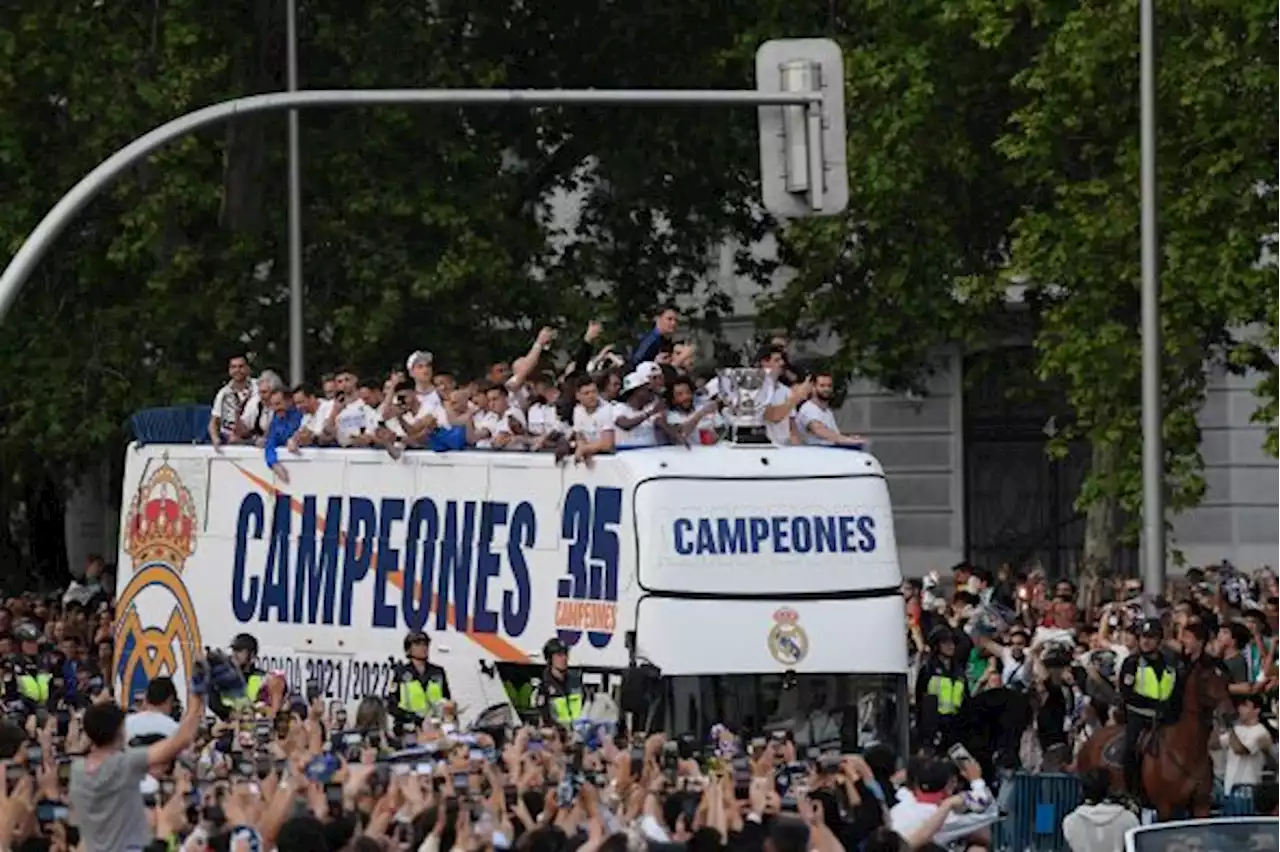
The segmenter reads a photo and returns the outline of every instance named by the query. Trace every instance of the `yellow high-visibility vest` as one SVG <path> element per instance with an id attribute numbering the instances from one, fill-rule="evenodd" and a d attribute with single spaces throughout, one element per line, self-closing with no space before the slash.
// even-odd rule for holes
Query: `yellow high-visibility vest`
<path id="1" fill-rule="evenodd" d="M 1135 694 L 1153 701 L 1166 702 L 1171 698 L 1174 687 L 1175 677 L 1172 667 L 1166 667 L 1161 675 L 1157 677 L 1155 669 L 1147 664 L 1145 660 L 1139 660 L 1134 687 Z"/>
<path id="2" fill-rule="evenodd" d="M 933 675 L 927 683 L 927 693 L 937 698 L 939 715 L 949 716 L 958 713 L 965 696 L 965 688 L 964 681 L 940 675 Z"/>
<path id="3" fill-rule="evenodd" d="M 251 674 L 246 680 L 246 687 L 244 695 L 239 698 L 222 697 L 222 705 L 232 708 L 241 708 L 255 703 L 265 680 L 261 674 Z"/>
<path id="4" fill-rule="evenodd" d="M 399 709 L 426 717 L 430 710 L 444 701 L 443 686 L 436 680 L 428 681 L 425 686 L 415 678 L 409 681 L 401 683 L 399 693 Z"/>
<path id="5" fill-rule="evenodd" d="M 40 673 L 35 675 L 26 674 L 18 676 L 17 681 L 19 692 L 27 699 L 38 704 L 46 703 L 49 697 L 52 675 L 48 673 Z"/>
<path id="6" fill-rule="evenodd" d="M 581 692 L 576 691 L 552 698 L 550 704 L 553 718 L 559 725 L 570 725 L 582 716 L 583 704 L 583 697 Z"/>

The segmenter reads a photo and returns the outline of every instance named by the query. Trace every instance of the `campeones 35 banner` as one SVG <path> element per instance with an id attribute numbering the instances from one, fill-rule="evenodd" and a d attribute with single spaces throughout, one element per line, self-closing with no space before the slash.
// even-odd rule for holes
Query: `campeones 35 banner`
<path id="1" fill-rule="evenodd" d="M 153 677 L 167 674 L 184 684 L 197 648 L 226 647 L 237 632 L 256 636 L 263 668 L 282 670 L 295 691 L 315 683 L 325 699 L 348 702 L 387 692 L 406 631 L 422 630 L 433 636 L 432 659 L 452 672 L 475 674 L 479 662 L 540 665 L 539 650 L 554 635 L 570 646 L 578 666 L 623 669 L 629 660 L 623 636 L 636 628 L 638 606 L 645 594 L 754 595 L 897 593 L 898 575 L 887 491 L 881 475 L 787 475 L 792 458 L 804 469 L 827 469 L 853 456 L 800 449 L 778 453 L 764 479 L 759 461 L 730 450 L 672 457 L 660 450 L 599 459 L 593 468 L 557 467 L 551 457 L 454 454 L 395 462 L 372 452 L 319 451 L 291 465 L 288 490 L 267 475 L 258 452 L 233 447 L 218 455 L 206 447 L 134 447 L 128 456 L 119 567 L 115 666 L 121 696 L 131 703 Z M 762 671 L 807 657 L 796 623 L 815 624 L 812 603 L 796 606 L 789 623 L 776 620 L 776 605 L 733 630 L 759 635 L 743 665 Z M 697 476 L 669 472 L 699 457 Z M 725 609 L 703 604 L 713 616 Z"/>

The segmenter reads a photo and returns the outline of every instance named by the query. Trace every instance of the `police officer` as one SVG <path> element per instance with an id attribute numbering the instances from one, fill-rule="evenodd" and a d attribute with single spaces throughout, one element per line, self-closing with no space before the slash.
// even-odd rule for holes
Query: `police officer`
<path id="1" fill-rule="evenodd" d="M 933 747 L 942 752 L 959 740 L 959 716 L 966 698 L 966 675 L 963 663 L 956 656 L 956 636 L 949 626 L 939 625 L 930 632 L 928 644 L 931 651 L 920 668 L 916 682 L 917 736 L 921 747 Z"/>
<path id="2" fill-rule="evenodd" d="M 435 712 L 443 702 L 450 699 L 451 695 L 444 669 L 429 662 L 430 639 L 426 633 L 414 630 L 406 635 L 403 645 L 407 660 L 398 666 L 393 682 L 394 693 L 390 695 L 388 703 L 394 718 L 401 722 L 420 722 Z"/>
<path id="3" fill-rule="evenodd" d="M 23 698 L 38 708 L 46 707 L 49 702 L 53 673 L 40 666 L 40 648 L 41 632 L 31 621 L 24 621 L 14 630 L 14 635 L 19 643 L 19 653 L 21 662 L 14 667 L 18 691 Z"/>
<path id="4" fill-rule="evenodd" d="M 543 724 L 569 727 L 582 716 L 584 706 L 581 674 L 569 670 L 569 649 L 560 639 L 554 638 L 544 644 L 543 656 L 547 664 L 542 673 L 541 681 L 535 694 L 535 703 Z"/>
<path id="5" fill-rule="evenodd" d="M 265 673 L 255 664 L 258 651 L 258 643 L 255 637 L 247 633 L 241 633 L 234 637 L 230 647 L 232 652 L 231 661 L 241 673 L 245 683 L 245 694 L 237 699 L 218 694 L 215 684 L 210 684 L 210 693 L 209 708 L 223 721 L 230 719 L 235 712 L 256 702 L 266 678 Z"/>
<path id="6" fill-rule="evenodd" d="M 1163 630 L 1158 619 L 1148 619 L 1141 624 L 1138 633 L 1138 652 L 1126 658 L 1119 672 L 1119 689 L 1126 713 L 1123 762 L 1125 781 L 1130 793 L 1141 793 L 1141 769 L 1139 756 L 1135 753 L 1140 735 L 1146 729 L 1153 728 L 1167 717 L 1177 678 L 1174 661 L 1168 658 L 1161 646 Z"/>

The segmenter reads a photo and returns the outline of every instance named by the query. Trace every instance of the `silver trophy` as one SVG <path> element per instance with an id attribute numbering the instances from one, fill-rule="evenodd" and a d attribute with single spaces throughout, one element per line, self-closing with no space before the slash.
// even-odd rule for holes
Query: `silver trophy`
<path id="1" fill-rule="evenodd" d="M 768 404 L 765 394 L 767 374 L 762 368 L 726 368 L 718 372 L 718 397 L 722 403 L 722 414 L 728 427 L 730 441 L 739 444 L 754 444 L 769 443 L 765 430 L 764 411 Z"/>

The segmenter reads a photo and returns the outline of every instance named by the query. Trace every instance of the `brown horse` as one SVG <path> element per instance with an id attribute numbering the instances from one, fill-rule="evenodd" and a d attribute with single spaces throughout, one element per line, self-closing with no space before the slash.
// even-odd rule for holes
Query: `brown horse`
<path id="1" fill-rule="evenodd" d="M 1137 759 L 1141 762 L 1140 782 L 1148 800 L 1162 822 L 1173 818 L 1180 812 L 1189 810 L 1193 818 L 1209 817 L 1212 801 L 1213 776 L 1208 747 L 1215 716 L 1228 719 L 1234 716 L 1234 707 L 1227 689 L 1227 680 L 1213 658 L 1202 658 L 1181 675 L 1184 679 L 1181 710 L 1175 722 L 1159 726 L 1147 740 L 1139 744 Z M 1096 732 L 1083 746 L 1077 758 L 1076 767 L 1081 772 L 1096 766 L 1106 767 L 1111 773 L 1113 790 L 1124 791 L 1123 758 L 1123 727 L 1111 724 Z"/>

